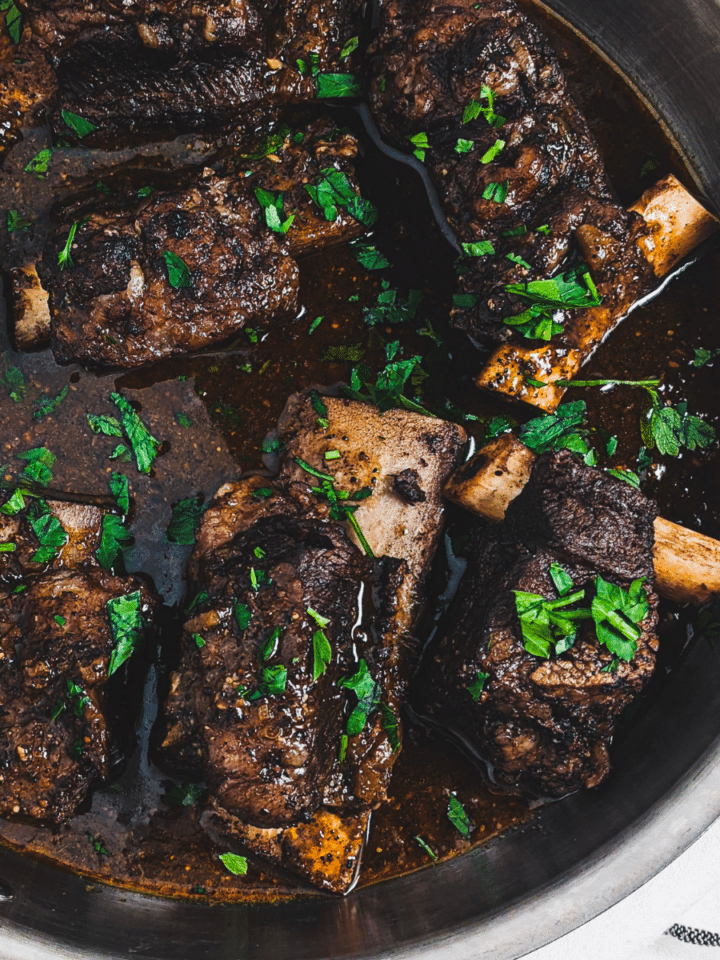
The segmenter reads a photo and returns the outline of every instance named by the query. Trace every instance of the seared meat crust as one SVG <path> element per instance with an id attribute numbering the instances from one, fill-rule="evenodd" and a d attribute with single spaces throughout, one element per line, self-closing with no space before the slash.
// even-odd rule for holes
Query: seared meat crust
<path id="1" fill-rule="evenodd" d="M 422 672 L 414 700 L 420 712 L 458 736 L 477 756 L 490 763 L 492 781 L 503 789 L 544 797 L 559 797 L 578 788 L 596 786 L 610 773 L 609 752 L 618 715 L 644 687 L 653 671 L 657 646 L 657 597 L 652 588 L 652 561 L 654 505 L 625 483 L 586 466 L 567 451 L 539 457 L 526 490 L 510 505 L 507 522 L 501 527 L 477 522 L 468 547 L 468 570 L 451 605 L 446 626 Z M 548 568 L 557 561 L 569 572 L 576 588 L 588 587 L 598 574 L 627 589 L 633 579 L 644 576 L 649 608 L 634 657 L 611 670 L 613 655 L 597 641 L 591 621 L 584 621 L 574 645 L 565 654 L 545 660 L 525 651 L 512 590 L 518 590 L 553 598 L 557 595 Z M 477 701 L 468 690 L 480 674 L 488 675 Z"/>

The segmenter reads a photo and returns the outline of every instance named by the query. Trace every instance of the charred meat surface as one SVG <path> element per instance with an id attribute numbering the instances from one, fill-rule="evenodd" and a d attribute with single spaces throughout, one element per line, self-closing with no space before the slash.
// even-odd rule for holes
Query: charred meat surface
<path id="1" fill-rule="evenodd" d="M 165 707 L 167 730 L 162 749 L 171 763 L 208 781 L 215 809 L 213 828 L 326 889 L 347 890 L 356 873 L 369 811 L 384 800 L 401 737 L 401 713 L 409 671 L 419 654 L 412 632 L 420 607 L 422 586 L 442 528 L 441 488 L 445 478 L 457 463 L 465 436 L 458 427 L 402 411 L 379 412 L 355 402 L 301 395 L 291 398 L 278 426 L 286 447 L 276 481 L 254 478 L 222 487 L 204 517 L 189 571 L 199 600 L 185 629 L 183 658 Z M 341 437 L 345 447 L 332 482 L 337 491 L 355 479 L 355 515 L 377 556 L 367 556 L 348 537 L 349 528 L 313 490 L 317 481 L 306 470 L 327 470 L 322 451 Z M 417 489 L 424 485 L 427 500 L 410 505 L 392 489 L 410 450 L 419 443 L 424 449 L 423 463 L 413 479 Z M 400 521 L 408 509 L 428 511 L 412 545 Z M 318 424 L 317 406 L 323 403 L 328 424 Z M 330 818 L 335 825 L 322 844 L 323 824 Z M 322 873 L 323 857 L 338 868 Z"/>
<path id="2" fill-rule="evenodd" d="M 477 4 L 467 0 L 450 6 L 431 0 L 419 4 L 404 0 L 388 0 L 382 7 L 380 32 L 370 52 L 375 58 L 371 65 L 370 100 L 384 136 L 400 148 L 417 144 L 439 193 L 444 211 L 462 244 L 490 244 L 480 256 L 473 255 L 459 285 L 464 298 L 455 313 L 455 324 L 481 343 L 511 336 L 502 319 L 517 313 L 527 304 L 505 292 L 506 284 L 551 277 L 573 255 L 572 235 L 580 224 L 601 222 L 614 237 L 624 239 L 639 219 L 614 203 L 598 148 L 583 116 L 574 101 L 550 44 L 512 1 L 490 0 Z M 509 253 L 520 258 L 528 266 L 500 258 Z"/>
<path id="3" fill-rule="evenodd" d="M 504 790 L 544 797 L 558 797 L 579 788 L 596 786 L 610 773 L 608 752 L 619 713 L 641 692 L 653 671 L 657 646 L 657 597 L 653 590 L 653 504 L 627 484 L 583 464 L 567 451 L 538 457 L 526 490 L 510 505 L 506 523 L 499 527 L 479 522 L 471 534 L 467 570 L 449 612 L 446 627 L 421 673 L 416 700 L 419 711 L 460 738 L 478 756 L 490 765 L 490 779 Z M 540 596 L 552 602 L 560 593 L 551 573 L 551 565 L 559 564 L 571 578 L 572 590 L 592 593 L 593 582 L 598 576 L 626 590 L 640 578 L 649 609 L 639 625 L 636 649 L 629 660 L 618 658 L 599 642 L 592 619 L 578 619 L 577 637 L 568 650 L 544 657 L 528 651 L 518 615 L 514 590 Z"/>
<path id="4" fill-rule="evenodd" d="M 7 590 L 0 600 L 0 683 L 2 707 L 0 714 L 0 810 L 59 823 L 69 818 L 84 800 L 93 784 L 107 779 L 118 753 L 108 716 L 106 690 L 111 660 L 120 638 L 113 626 L 110 609 L 120 598 L 130 596 L 140 616 L 147 620 L 156 602 L 146 586 L 136 578 L 118 578 L 96 567 L 82 572 L 70 570 L 27 577 L 22 592 Z"/>
<path id="5" fill-rule="evenodd" d="M 153 194 L 131 212 L 95 209 L 86 220 L 61 225 L 50 237 L 37 271 L 50 297 L 51 344 L 57 361 L 132 366 L 197 349 L 222 340 L 241 329 L 249 319 L 258 325 L 293 314 L 297 302 L 298 270 L 284 243 L 277 240 L 260 218 L 260 206 L 242 180 L 207 177 L 185 191 Z M 66 244 L 72 263 L 58 264 L 58 250 Z"/>

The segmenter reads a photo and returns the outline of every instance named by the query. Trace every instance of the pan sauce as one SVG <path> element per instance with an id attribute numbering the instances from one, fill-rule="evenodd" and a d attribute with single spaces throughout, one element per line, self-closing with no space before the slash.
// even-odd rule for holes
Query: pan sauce
<path id="1" fill-rule="evenodd" d="M 0 836 L 6 843 L 98 879 L 157 893 L 216 899 L 279 897 L 294 893 L 293 884 L 267 876 L 254 860 L 245 879 L 229 875 L 216 858 L 219 852 L 198 824 L 199 807 L 174 806 L 164 799 L 174 782 L 147 760 L 149 731 L 175 658 L 173 642 L 187 549 L 163 541 L 173 501 L 202 492 L 207 500 L 221 483 L 260 463 L 259 444 L 293 390 L 348 377 L 349 365 L 321 362 L 328 344 L 368 342 L 361 306 L 373 303 L 379 288 L 378 274 L 368 274 L 343 247 L 301 262 L 303 315 L 287 332 L 273 331 L 254 348 L 243 334 L 225 353 L 172 361 L 118 376 L 57 367 L 48 352 L 6 358 L 21 368 L 29 384 L 23 403 L 0 402 L 0 438 L 6 463 L 14 451 L 44 444 L 56 454 L 55 483 L 61 489 L 106 494 L 108 441 L 88 434 L 85 412 L 107 413 L 109 391 L 119 389 L 142 405 L 142 417 L 164 446 L 150 479 L 125 466 L 134 500 L 133 532 L 137 541 L 128 568 L 149 572 L 168 604 L 163 645 L 145 683 L 145 710 L 136 725 L 139 747 L 116 782 L 95 792 L 91 809 L 55 831 L 23 822 L 0 822 Z M 430 859 L 414 838 L 418 835 L 443 858 L 470 848 L 445 817 L 448 791 L 457 792 L 475 826 L 471 842 L 480 843 L 527 819 L 528 809 L 522 801 L 490 795 L 477 772 L 450 746 L 408 723 L 387 806 L 375 813 L 363 867 L 362 884 L 424 866 Z M 717 427 L 720 411 L 711 365 L 697 371 L 691 364 L 694 347 L 720 347 L 714 316 L 720 288 L 717 253 L 695 266 L 657 301 L 631 315 L 586 368 L 588 375 L 638 378 L 663 373 L 672 400 L 689 399 L 691 409 Z M 582 42 L 554 21 L 544 20 L 600 144 L 622 203 L 630 204 L 653 179 L 673 171 L 689 186 L 692 179 L 660 128 L 627 85 Z M 34 131 L 10 153 L 0 177 L 1 209 L 16 209 L 36 222 L 34 234 L 3 235 L 0 262 L 10 267 L 40 245 L 50 203 L 98 180 L 110 186 L 127 176 L 133 183 L 163 185 L 173 165 L 203 162 L 215 146 L 189 137 L 171 146 L 147 144 L 114 157 L 97 152 L 57 150 L 46 182 L 20 171 L 45 142 L 43 131 Z M 369 149 L 358 169 L 365 191 L 383 213 L 374 240 L 395 266 L 382 274 L 394 287 L 424 289 L 423 319 L 445 316 L 451 292 L 453 254 L 441 239 L 413 174 Z M 644 490 L 658 499 L 662 516 L 719 537 L 720 527 L 709 500 L 719 481 L 720 460 L 714 451 L 665 460 Z M 620 441 L 613 463 L 633 466 L 639 443 L 637 424 L 642 397 L 630 390 L 603 393 L 577 390 L 568 397 L 587 400 L 591 424 L 617 435 Z M 452 374 L 426 386 L 426 401 L 445 393 L 463 410 L 484 418 L 508 409 L 478 394 L 470 378 L 480 364 L 450 336 Z M 663 603 L 662 652 L 650 697 L 661 691 L 666 671 L 681 653 L 690 616 Z M 38 422 L 29 417 L 37 395 L 54 396 L 68 383 L 71 393 L 55 414 Z M 425 354 L 434 347 L 432 339 L 394 328 L 407 350 Z M 444 557 L 437 557 L 435 590 L 442 591 L 447 575 Z M 642 181 L 639 172 L 650 156 L 660 165 Z M 371 342 L 365 361 L 380 362 L 380 350 Z M 194 420 L 189 429 L 176 424 L 178 411 Z M 325 316 L 311 337 L 306 333 L 312 319 Z M 470 420 L 465 425 L 480 436 L 482 428 Z M 451 514 L 448 532 L 452 542 L 456 514 Z"/>

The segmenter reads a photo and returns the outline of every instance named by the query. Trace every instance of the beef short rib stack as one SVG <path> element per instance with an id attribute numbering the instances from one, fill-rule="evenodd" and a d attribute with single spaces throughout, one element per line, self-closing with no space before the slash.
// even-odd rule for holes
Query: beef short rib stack
<path id="1" fill-rule="evenodd" d="M 582 787 L 597 786 L 609 773 L 608 751 L 619 713 L 640 693 L 652 674 L 657 648 L 657 597 L 654 591 L 652 567 L 654 504 L 627 484 L 586 465 L 566 450 L 537 458 L 526 488 L 509 506 L 504 524 L 497 526 L 479 521 L 472 531 L 467 549 L 468 567 L 439 638 L 423 668 L 413 702 L 417 711 L 455 736 L 475 755 L 488 763 L 491 781 L 500 788 L 543 798 L 558 797 Z M 562 654 L 544 658 L 527 651 L 524 644 L 513 591 L 522 591 L 552 600 L 559 596 L 549 571 L 557 563 L 570 575 L 574 590 L 588 589 L 597 576 L 626 590 L 641 577 L 649 609 L 640 626 L 637 648 L 630 660 L 614 660 L 613 654 L 598 642 L 592 620 L 581 620 L 575 644 Z M 486 676 L 481 692 L 470 690 L 480 674 Z"/>
<path id="2" fill-rule="evenodd" d="M 419 653 L 412 631 L 421 605 L 423 586 L 443 525 L 441 493 L 444 480 L 457 463 L 466 437 L 457 426 L 403 411 L 378 412 L 362 404 L 330 397 L 321 399 L 327 413 L 318 414 L 318 400 L 302 395 L 290 399 L 278 427 L 285 450 L 277 479 L 253 478 L 222 487 L 205 515 L 189 571 L 201 599 L 185 627 L 184 652 L 166 707 L 168 728 L 163 747 L 172 763 L 208 782 L 215 812 L 207 815 L 207 828 L 328 890 L 346 892 L 356 878 L 370 811 L 384 800 L 401 736 L 401 711 L 409 672 Z M 323 484 L 297 461 L 327 476 L 331 468 L 335 489 L 367 497 L 339 502 L 358 504 L 354 515 L 374 557 L 364 555 L 350 537 L 346 523 L 332 515 L 332 503 L 312 491 Z M 318 643 L 325 647 L 323 664 L 318 661 Z M 329 449 L 340 454 L 334 460 L 324 458 Z"/>

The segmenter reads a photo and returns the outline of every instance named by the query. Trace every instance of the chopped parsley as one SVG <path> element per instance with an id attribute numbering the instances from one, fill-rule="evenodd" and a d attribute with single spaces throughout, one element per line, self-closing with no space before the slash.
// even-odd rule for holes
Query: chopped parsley
<path id="1" fill-rule="evenodd" d="M 35 173 L 38 177 L 42 178 L 47 174 L 52 152 L 52 148 L 46 148 L 41 150 L 28 162 L 24 168 L 24 172 L 30 172 Z"/>
<path id="2" fill-rule="evenodd" d="M 495 142 L 483 155 L 480 159 L 481 164 L 487 164 L 493 161 L 499 155 L 506 145 L 504 140 L 498 138 Z"/>
<path id="3" fill-rule="evenodd" d="M 236 600 L 233 604 L 233 613 L 237 624 L 240 630 L 243 631 L 247 629 L 252 618 L 252 613 L 249 607 L 245 604 Z"/>
<path id="4" fill-rule="evenodd" d="M 595 581 L 596 595 L 592 601 L 591 609 L 596 628 L 598 640 L 616 657 L 626 661 L 631 660 L 637 648 L 637 641 L 641 634 L 638 624 L 642 623 L 648 615 L 648 602 L 646 593 L 643 587 L 644 577 L 633 581 L 628 591 L 604 580 L 598 576 Z"/>
<path id="5" fill-rule="evenodd" d="M 192 634 L 192 638 L 195 642 L 198 648 L 200 649 L 206 645 L 206 640 L 199 634 L 196 633 Z"/>
<path id="6" fill-rule="evenodd" d="M 282 235 L 287 234 L 295 219 L 295 214 L 291 214 L 285 217 L 283 207 L 283 193 L 274 194 L 261 188 L 256 188 L 254 192 L 259 203 L 264 212 L 265 221 L 267 226 L 274 232 Z"/>
<path id="7" fill-rule="evenodd" d="M 177 411 L 174 415 L 175 422 L 180 426 L 186 429 L 188 429 L 193 426 L 193 419 L 182 411 Z"/>
<path id="8" fill-rule="evenodd" d="M 17 210 L 8 210 L 6 219 L 7 229 L 9 233 L 27 231 L 32 224 L 31 220 L 23 218 L 19 215 Z"/>
<path id="9" fill-rule="evenodd" d="M 130 443 L 135 457 L 138 471 L 146 473 L 150 472 L 154 460 L 161 446 L 160 442 L 151 435 L 128 400 L 118 393 L 111 393 L 110 398 L 120 412 L 122 428 Z"/>
<path id="10" fill-rule="evenodd" d="M 489 675 L 480 671 L 477 671 L 475 680 L 469 684 L 467 688 L 469 693 L 476 702 L 478 701 Z"/>
<path id="11" fill-rule="evenodd" d="M 86 706 L 90 704 L 90 700 L 81 686 L 68 679 L 66 683 L 67 695 L 70 701 L 73 712 L 77 718 L 82 718 Z"/>
<path id="12" fill-rule="evenodd" d="M 389 743 L 393 752 L 399 752 L 401 745 L 400 738 L 398 733 L 399 725 L 399 721 L 393 710 L 386 704 L 380 704 L 381 720 L 383 729 L 387 735 Z"/>
<path id="13" fill-rule="evenodd" d="M 165 250 L 162 255 L 167 269 L 168 281 L 173 289 L 191 288 L 193 284 L 189 267 L 179 256 L 170 250 Z"/>
<path id="14" fill-rule="evenodd" d="M 709 349 L 700 347 L 694 349 L 695 356 L 692 362 L 694 367 L 701 368 L 720 356 L 720 349 Z"/>
<path id="15" fill-rule="evenodd" d="M 205 509 L 197 497 L 189 497 L 181 500 L 173 506 L 171 519 L 166 531 L 166 538 L 169 542 L 184 545 L 190 545 L 195 543 L 195 533 Z"/>
<path id="16" fill-rule="evenodd" d="M 63 401 L 67 396 L 69 392 L 69 387 L 65 386 L 55 397 L 45 397 L 38 399 L 36 407 L 32 414 L 33 420 L 40 420 L 57 410 Z"/>
<path id="17" fill-rule="evenodd" d="M 224 853 L 219 855 L 218 859 L 221 861 L 228 872 L 234 875 L 243 876 L 247 874 L 248 864 L 247 858 L 231 853 Z"/>
<path id="18" fill-rule="evenodd" d="M 372 226 L 376 221 L 378 216 L 376 207 L 370 202 L 355 192 L 346 174 L 332 166 L 321 169 L 321 178 L 316 185 L 305 184 L 305 189 L 316 204 L 321 209 L 326 220 L 331 222 L 336 220 L 339 212 L 339 208 L 343 208 L 357 220 L 367 226 Z"/>
<path id="19" fill-rule="evenodd" d="M 268 638 L 265 642 L 260 653 L 260 659 L 264 661 L 271 659 L 277 651 L 279 641 L 283 631 L 283 627 L 276 626 L 272 631 Z"/>
<path id="20" fill-rule="evenodd" d="M 562 326 L 555 318 L 556 310 L 581 309 L 597 306 L 602 302 L 588 269 L 583 263 L 551 279 L 531 281 L 506 285 L 505 291 L 529 302 L 530 306 L 519 314 L 502 320 L 505 324 L 514 327 L 528 339 L 540 339 L 548 341 L 554 335 L 562 331 Z"/>
<path id="21" fill-rule="evenodd" d="M 6 390 L 10 398 L 16 403 L 20 403 L 24 398 L 26 387 L 25 377 L 22 372 L 16 365 L 11 364 L 5 366 L 0 377 L 0 383 Z"/>
<path id="22" fill-rule="evenodd" d="M 374 553 L 361 530 L 354 514 L 360 504 L 347 502 L 348 500 L 355 501 L 364 499 L 371 495 L 371 490 L 361 490 L 351 494 L 344 490 L 336 490 L 335 485 L 335 479 L 331 476 L 316 470 L 299 457 L 294 459 L 303 470 L 321 481 L 321 486 L 312 488 L 312 492 L 317 496 L 324 497 L 330 504 L 330 515 L 333 520 L 340 521 L 347 521 L 353 530 L 361 546 L 367 555 L 373 557 Z"/>
<path id="23" fill-rule="evenodd" d="M 17 45 L 20 43 L 22 32 L 22 17 L 18 8 L 13 0 L 0 0 L 0 12 L 5 12 L 5 22 L 7 31 L 13 44 Z"/>
<path id="24" fill-rule="evenodd" d="M 662 405 L 656 391 L 650 391 L 651 407 L 641 421 L 641 431 L 643 442 L 648 450 L 656 448 L 661 455 L 677 456 L 683 446 L 691 450 L 708 448 L 716 439 L 716 433 L 714 428 L 696 416 L 688 414 L 686 401 L 675 405 Z"/>
<path id="25" fill-rule="evenodd" d="M 369 715 L 376 706 L 380 686 L 372 679 L 365 659 L 360 659 L 357 672 L 351 677 L 343 677 L 338 682 L 338 686 L 351 690 L 357 696 L 357 703 L 348 718 L 346 732 L 349 737 L 358 735 L 365 728 Z"/>
<path id="26" fill-rule="evenodd" d="M 57 459 L 46 447 L 38 447 L 16 454 L 16 458 L 26 461 L 27 463 L 19 478 L 47 488 L 53 479 L 52 469 Z"/>
<path id="27" fill-rule="evenodd" d="M 258 688 L 248 699 L 252 701 L 264 696 L 282 695 L 285 691 L 287 682 L 287 668 L 283 665 L 276 665 L 262 668 L 261 682 Z"/>
<path id="28" fill-rule="evenodd" d="M 450 822 L 465 838 L 469 838 L 471 830 L 471 823 L 467 814 L 462 804 L 454 794 L 451 794 L 448 805 L 447 811 L 447 815 Z"/>
<path id="29" fill-rule="evenodd" d="M 420 835 L 413 837 L 418 844 L 428 855 L 434 861 L 438 861 L 438 856 L 430 847 Z"/>
<path id="30" fill-rule="evenodd" d="M 106 604 L 113 638 L 115 644 L 111 657 L 108 669 L 108 677 L 112 676 L 140 645 L 144 623 L 141 611 L 142 607 L 141 594 L 139 590 L 128 594 L 109 599 Z"/>
<path id="31" fill-rule="evenodd" d="M 365 349 L 361 343 L 346 345 L 347 344 L 332 345 L 327 348 L 321 359 L 322 362 L 357 362 L 361 360 L 365 353 Z"/>
<path id="32" fill-rule="evenodd" d="M 473 149 L 474 145 L 474 141 L 462 138 L 458 138 L 458 139 L 454 148 L 455 152 L 459 154 L 467 154 Z"/>
<path id="33" fill-rule="evenodd" d="M 413 152 L 416 158 L 422 162 L 424 161 L 427 149 L 430 149 L 427 133 L 421 132 L 413 135 L 408 135 L 407 138 L 414 147 Z"/>
<path id="34" fill-rule="evenodd" d="M 468 243 L 462 243 L 461 246 L 466 256 L 475 257 L 494 255 L 495 251 L 493 244 L 489 241 L 478 241 L 480 242 Z"/>
<path id="35" fill-rule="evenodd" d="M 423 298 L 422 290 L 410 289 L 405 299 L 396 290 L 391 289 L 388 281 L 384 280 L 381 283 L 381 289 L 373 306 L 363 308 L 363 319 L 368 326 L 405 323 L 414 319 Z"/>
<path id="36" fill-rule="evenodd" d="M 81 139 L 99 128 L 97 126 L 79 115 L 67 110 L 61 110 L 61 116 L 65 124 Z"/>
<path id="37" fill-rule="evenodd" d="M 92 432 L 109 436 L 122 437 L 123 433 L 122 428 L 119 422 L 115 417 L 103 415 L 96 415 L 88 413 L 86 418 Z"/>
<path id="38" fill-rule="evenodd" d="M 262 159 L 281 150 L 291 132 L 289 125 L 281 124 L 276 131 L 268 133 L 258 148 L 250 152 L 239 155 L 238 160 L 248 161 L 246 160 L 254 161 Z"/>
<path id="39" fill-rule="evenodd" d="M 163 798 L 167 803 L 177 806 L 195 806 L 206 792 L 206 788 L 201 784 L 191 783 L 189 784 L 180 784 L 174 786 L 164 794 Z"/>
<path id="40" fill-rule="evenodd" d="M 349 247 L 358 263 L 359 263 L 367 269 L 373 271 L 387 268 L 391 265 L 384 255 L 373 245 L 363 240 L 359 239 L 350 242 Z"/>
<path id="41" fill-rule="evenodd" d="M 340 52 L 339 57 L 340 61 L 348 57 L 357 49 L 359 42 L 359 36 L 352 36 L 343 46 Z"/>
<path id="42" fill-rule="evenodd" d="M 507 259 L 513 262 L 526 269 L 531 269 L 531 265 L 521 257 L 513 253 L 509 253 L 505 255 Z"/>
<path id="43" fill-rule="evenodd" d="M 404 390 L 409 379 L 412 383 L 418 372 L 425 374 L 419 365 L 421 359 L 419 355 L 403 360 L 390 359 L 394 354 L 394 349 L 399 347 L 399 343 L 395 341 L 386 345 L 386 354 L 388 361 L 383 369 L 378 373 L 375 384 L 371 383 L 372 376 L 370 370 L 364 364 L 352 370 L 349 387 L 343 390 L 346 396 L 362 402 L 371 402 L 382 411 L 402 407 L 432 417 L 434 415 L 412 400 L 404 396 Z"/>
<path id="44" fill-rule="evenodd" d="M 492 181 L 485 188 L 482 195 L 483 199 L 499 204 L 503 204 L 507 197 L 509 190 L 509 179 L 499 183 Z"/>
<path id="45" fill-rule="evenodd" d="M 122 518 L 112 514 L 104 514 L 102 522 L 101 542 L 96 553 L 97 562 L 104 568 L 110 570 L 117 567 L 118 559 L 122 557 L 131 544 L 132 537 Z"/>
<path id="46" fill-rule="evenodd" d="M 332 649 L 327 637 L 323 629 L 319 627 L 313 634 L 312 640 L 313 650 L 313 682 L 317 681 L 327 669 L 332 660 Z"/>
<path id="47" fill-rule="evenodd" d="M 520 428 L 519 437 L 522 443 L 538 454 L 546 453 L 551 450 L 567 449 L 585 456 L 589 453 L 590 448 L 586 438 L 588 433 L 586 425 L 587 410 L 585 401 L 580 400 L 570 403 L 562 404 L 552 413 L 530 420 Z"/>
<path id="48" fill-rule="evenodd" d="M 71 226 L 65 244 L 58 254 L 58 264 L 61 270 L 74 265 L 71 255 L 71 249 L 74 242 L 77 230 L 81 221 L 75 221 Z"/>
<path id="49" fill-rule="evenodd" d="M 614 477 L 623 481 L 634 487 L 636 489 L 640 490 L 640 479 L 638 474 L 628 468 L 609 468 L 605 471 Z"/>
<path id="50" fill-rule="evenodd" d="M 322 99 L 358 98 L 363 96 L 363 89 L 359 78 L 353 74 L 344 74 L 340 73 L 328 74 L 319 73 L 315 77 L 316 98 Z"/>
<path id="51" fill-rule="evenodd" d="M 487 100 L 487 105 L 483 106 L 479 100 L 473 99 L 466 106 L 464 110 L 462 120 L 463 124 L 468 123 L 482 115 L 484 116 L 490 126 L 496 129 L 500 128 L 505 122 L 505 118 L 495 113 L 494 109 L 495 93 L 489 86 L 483 84 L 481 88 L 480 100 Z"/>

